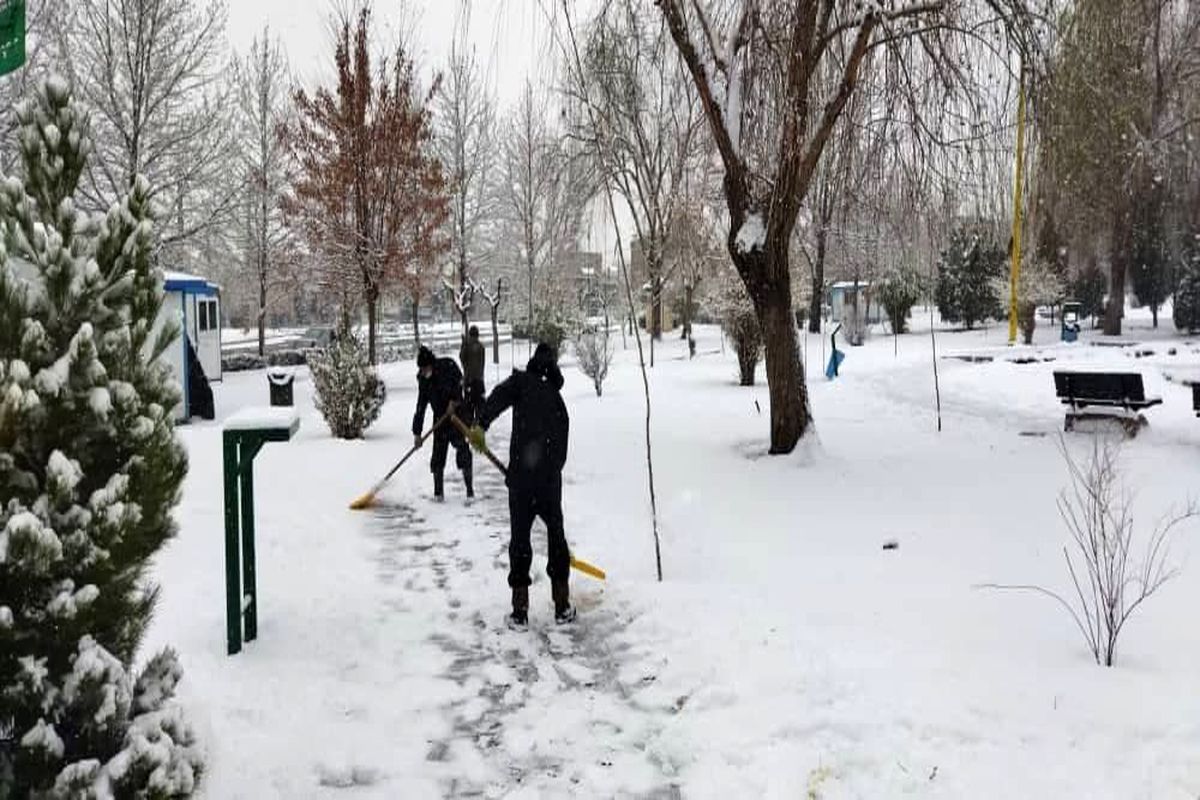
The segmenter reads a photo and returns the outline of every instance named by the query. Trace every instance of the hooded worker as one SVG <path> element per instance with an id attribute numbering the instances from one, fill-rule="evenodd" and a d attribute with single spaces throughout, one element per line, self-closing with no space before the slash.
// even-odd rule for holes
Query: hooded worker
<path id="1" fill-rule="evenodd" d="M 474 422 L 477 414 L 484 401 L 485 393 L 484 375 L 486 363 L 486 350 L 480 341 L 478 326 L 471 325 L 459 351 L 459 359 L 464 376 L 464 386 L 465 400 L 463 413 L 458 416 L 467 424 Z"/>
<path id="2" fill-rule="evenodd" d="M 427 347 L 422 346 L 417 354 L 418 376 L 418 399 L 412 426 L 416 446 L 421 446 L 426 408 L 432 406 L 434 421 L 442 420 L 452 403 L 457 407 L 463 403 L 462 374 L 452 358 L 437 358 Z M 444 472 L 449 446 L 454 446 L 456 453 L 456 465 L 462 472 L 468 498 L 474 497 L 471 450 L 459 429 L 447 421 L 439 425 L 433 433 L 434 445 L 430 465 L 434 483 L 434 499 L 439 502 L 444 499 Z"/>
<path id="3" fill-rule="evenodd" d="M 553 349 L 543 342 L 538 345 L 524 372 L 516 371 L 493 390 L 481 409 L 476 427 L 471 430 L 471 444 L 481 451 L 486 445 L 484 432 L 497 417 L 511 408 L 514 412 L 507 477 L 511 530 L 509 549 L 510 567 L 508 582 L 512 592 L 511 624 L 525 627 L 528 619 L 528 591 L 532 558 L 530 534 L 535 517 L 540 517 L 547 527 L 549 546 L 547 572 L 550 576 L 556 623 L 572 622 L 577 615 L 569 596 L 570 551 L 565 537 L 562 507 L 562 473 L 568 453 L 569 417 L 560 392 L 564 382 Z"/>

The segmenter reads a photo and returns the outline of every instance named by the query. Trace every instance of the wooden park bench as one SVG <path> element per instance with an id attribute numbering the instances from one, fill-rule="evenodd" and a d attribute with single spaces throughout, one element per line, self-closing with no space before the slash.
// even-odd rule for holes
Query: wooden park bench
<path id="1" fill-rule="evenodd" d="M 1064 430 L 1071 431 L 1079 419 L 1096 419 L 1115 420 L 1121 422 L 1130 436 L 1134 436 L 1146 422 L 1140 411 L 1162 403 L 1162 398 L 1146 398 L 1141 373 L 1054 371 L 1054 377 L 1057 396 L 1070 408 L 1064 423 Z M 1105 412 L 1097 413 L 1085 412 L 1090 407 L 1118 409 L 1125 413 L 1120 415 Z"/>

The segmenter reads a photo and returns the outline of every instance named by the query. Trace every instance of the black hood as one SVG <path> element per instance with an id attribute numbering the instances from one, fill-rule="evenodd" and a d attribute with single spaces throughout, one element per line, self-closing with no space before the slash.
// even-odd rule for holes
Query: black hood
<path id="1" fill-rule="evenodd" d="M 544 344 L 539 344 L 533 356 L 528 363 L 526 369 L 528 373 L 538 376 L 549 382 L 556 391 L 561 389 L 565 383 L 561 372 L 556 363 L 553 351 L 550 347 Z"/>

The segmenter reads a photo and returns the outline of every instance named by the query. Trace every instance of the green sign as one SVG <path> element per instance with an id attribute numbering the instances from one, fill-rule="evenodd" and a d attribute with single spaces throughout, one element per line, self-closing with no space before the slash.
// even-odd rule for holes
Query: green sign
<path id="1" fill-rule="evenodd" d="M 24 64 L 26 56 L 25 51 L 25 0 L 0 0 L 0 76 L 16 70 Z"/>

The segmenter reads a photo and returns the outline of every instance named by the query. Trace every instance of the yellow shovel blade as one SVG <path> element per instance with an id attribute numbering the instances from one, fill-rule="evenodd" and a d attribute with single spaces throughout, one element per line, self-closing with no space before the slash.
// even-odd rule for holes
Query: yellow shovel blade
<path id="1" fill-rule="evenodd" d="M 349 507 L 352 510 L 360 510 L 365 509 L 373 505 L 375 496 L 374 492 L 368 492 L 352 501 Z"/>
<path id="2" fill-rule="evenodd" d="M 590 576 L 602 581 L 606 580 L 606 573 L 601 569 L 587 562 L 571 556 L 571 566 L 576 569 Z"/>

